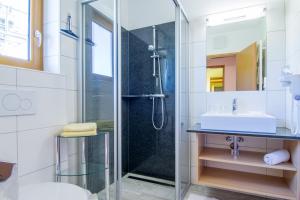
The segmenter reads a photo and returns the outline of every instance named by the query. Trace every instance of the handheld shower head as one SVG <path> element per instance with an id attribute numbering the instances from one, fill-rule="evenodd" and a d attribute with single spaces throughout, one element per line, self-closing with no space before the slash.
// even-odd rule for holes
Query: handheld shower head
<path id="1" fill-rule="evenodd" d="M 153 42 L 153 44 L 151 44 L 148 46 L 148 50 L 155 53 L 156 49 L 157 51 L 156 38 L 156 26 L 154 26 L 156 25 L 152 26 Z"/>

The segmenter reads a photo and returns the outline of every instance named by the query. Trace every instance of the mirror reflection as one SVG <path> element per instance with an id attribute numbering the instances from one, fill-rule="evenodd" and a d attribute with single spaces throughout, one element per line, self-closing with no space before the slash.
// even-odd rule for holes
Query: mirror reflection
<path id="1" fill-rule="evenodd" d="M 266 26 L 266 18 L 265 16 L 266 10 L 265 6 L 257 6 L 237 10 L 209 15 L 207 17 L 207 70 L 206 74 L 207 82 L 207 92 L 228 91 L 248 91 L 263 90 L 264 88 L 266 66 L 265 62 L 266 54 L 266 37 L 267 33 Z"/>

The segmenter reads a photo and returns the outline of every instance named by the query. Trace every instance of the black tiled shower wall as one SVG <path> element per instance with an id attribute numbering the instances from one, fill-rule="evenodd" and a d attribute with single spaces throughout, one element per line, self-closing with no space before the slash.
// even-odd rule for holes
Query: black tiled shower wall
<path id="1" fill-rule="evenodd" d="M 140 98 L 133 99 L 123 98 L 122 103 L 122 114 L 123 134 L 122 132 L 123 174 L 130 172 L 148 176 L 170 180 L 175 180 L 175 22 L 168 23 L 157 25 L 157 42 L 160 54 L 162 55 L 161 64 L 161 72 L 163 83 L 163 90 L 167 97 L 165 100 L 166 111 L 165 124 L 163 130 L 157 131 L 153 128 L 151 119 L 152 109 L 152 99 Z M 129 31 L 122 30 L 123 42 L 126 37 L 126 45 L 122 45 L 123 58 L 122 68 L 122 94 L 150 94 L 159 92 L 155 86 L 155 80 L 152 75 L 153 71 L 153 62 L 151 58 L 152 52 L 148 51 L 148 45 L 152 44 L 152 26 Z M 156 99 L 156 113 L 155 118 L 160 125 L 161 110 L 160 100 Z M 123 59 L 128 56 L 129 60 Z"/>

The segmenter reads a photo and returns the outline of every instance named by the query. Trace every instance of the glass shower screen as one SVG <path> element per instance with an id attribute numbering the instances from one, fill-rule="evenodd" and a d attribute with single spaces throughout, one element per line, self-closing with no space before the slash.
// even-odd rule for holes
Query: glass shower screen
<path id="1" fill-rule="evenodd" d="M 176 64 L 175 53 L 175 31 L 176 27 L 175 14 L 176 5 L 170 0 L 129 0 L 127 1 L 120 1 L 120 33 L 119 37 L 121 58 L 119 67 L 121 68 L 121 107 L 122 111 L 121 154 L 122 158 L 120 174 L 121 188 L 121 194 L 122 198 L 141 199 L 145 198 L 170 199 L 175 199 L 175 96 L 176 92 L 175 83 Z"/>
<path id="2" fill-rule="evenodd" d="M 93 122 L 97 123 L 98 133 L 100 139 L 96 140 L 89 138 L 85 141 L 85 161 L 87 166 L 87 170 L 94 173 L 88 173 L 85 179 L 87 189 L 98 199 L 115 199 L 115 156 L 115 146 L 114 142 L 116 133 L 115 124 L 117 112 L 114 104 L 116 96 L 115 93 L 116 77 L 115 72 L 114 33 L 114 0 L 100 0 L 96 1 L 83 1 L 81 4 L 81 52 L 82 64 L 81 73 L 79 77 L 80 81 L 81 101 L 81 117 L 83 122 Z"/>
<path id="3" fill-rule="evenodd" d="M 86 140 L 85 145 L 87 162 L 95 164 L 89 167 L 96 167 L 96 173 L 86 177 L 86 187 L 93 195 L 102 200 L 141 199 L 158 199 L 181 200 L 190 183 L 189 164 L 189 136 L 186 131 L 188 123 L 188 22 L 180 10 L 177 0 L 82 0 L 81 5 L 81 34 L 80 41 L 81 64 L 79 77 L 81 102 L 81 117 L 83 122 L 97 122 L 99 134 L 109 132 L 109 138 L 103 137 L 100 141 Z M 105 148 L 105 143 L 109 143 L 109 148 Z"/>

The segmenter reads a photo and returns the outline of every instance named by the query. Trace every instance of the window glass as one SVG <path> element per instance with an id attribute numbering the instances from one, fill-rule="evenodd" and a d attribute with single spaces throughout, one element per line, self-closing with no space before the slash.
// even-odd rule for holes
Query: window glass
<path id="1" fill-rule="evenodd" d="M 0 0 L 0 55 L 5 56 L 26 60 L 30 60 L 30 20 L 30 15 L 29 10 L 30 4 L 29 0 Z"/>
<path id="2" fill-rule="evenodd" d="M 93 58 L 92 63 L 92 69 L 94 74 L 102 75 L 105 76 L 112 77 L 112 32 L 104 28 L 98 24 L 94 22 L 92 22 L 92 39 L 95 45 L 93 46 L 92 55 Z"/>

